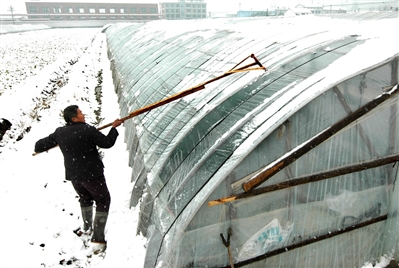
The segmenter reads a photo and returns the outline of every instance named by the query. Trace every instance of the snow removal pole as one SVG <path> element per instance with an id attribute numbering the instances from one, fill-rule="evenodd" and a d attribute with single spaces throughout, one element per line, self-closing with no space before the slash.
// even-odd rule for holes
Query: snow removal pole
<path id="1" fill-rule="evenodd" d="M 132 118 L 143 113 L 147 112 L 164 105 L 173 101 L 179 99 L 196 92 L 204 89 L 206 85 L 213 82 L 237 72 L 244 72 L 254 70 L 267 70 L 262 65 L 257 59 L 254 54 L 252 54 L 246 58 L 238 64 L 232 69 L 222 75 L 219 76 L 202 83 L 196 86 L 166 98 L 162 100 L 146 106 L 132 112 L 127 116 L 120 119 L 123 122 L 128 119 Z M 255 61 L 255 62 L 244 66 L 240 68 L 236 67 L 250 57 L 252 57 Z M 98 128 L 99 131 L 106 128 L 112 126 L 112 122 L 108 124 Z M 255 65 L 259 65 L 259 68 L 248 68 Z"/>
<path id="2" fill-rule="evenodd" d="M 235 73 L 242 72 L 257 70 L 262 70 L 266 71 L 267 70 L 259 61 L 254 54 L 247 57 L 235 66 L 232 69 L 221 75 L 211 79 L 198 85 L 181 92 L 175 94 L 171 96 L 157 102 L 148 105 L 132 112 L 127 116 L 120 119 L 123 122 L 134 117 L 159 107 L 186 96 L 201 90 L 208 84 Z M 254 62 L 241 67 L 237 67 L 249 58 L 253 58 Z M 96 129 L 101 130 L 112 126 L 112 122 Z M 40 154 L 41 153 L 32 153 L 33 156 Z M 249 68 L 256 65 L 260 67 L 253 68 Z M 56 146 L 52 148 L 59 147 Z"/>

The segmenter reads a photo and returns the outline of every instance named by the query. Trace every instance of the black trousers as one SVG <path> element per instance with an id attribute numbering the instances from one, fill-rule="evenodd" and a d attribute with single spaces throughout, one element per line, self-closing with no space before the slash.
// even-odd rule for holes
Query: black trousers
<path id="1" fill-rule="evenodd" d="M 111 198 L 104 176 L 99 177 L 99 178 L 91 180 L 71 181 L 73 186 L 79 197 L 80 207 L 88 207 L 92 206 L 95 201 L 96 207 L 96 211 L 101 212 L 108 212 L 110 207 Z"/>

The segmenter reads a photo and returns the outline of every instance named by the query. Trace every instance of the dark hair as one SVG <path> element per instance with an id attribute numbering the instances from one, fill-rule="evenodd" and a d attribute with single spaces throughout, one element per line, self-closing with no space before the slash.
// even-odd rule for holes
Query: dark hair
<path id="1" fill-rule="evenodd" d="M 76 105 L 73 105 L 66 107 L 63 112 L 63 116 L 65 121 L 68 122 L 72 122 L 72 118 L 77 117 L 77 109 L 80 108 Z"/>

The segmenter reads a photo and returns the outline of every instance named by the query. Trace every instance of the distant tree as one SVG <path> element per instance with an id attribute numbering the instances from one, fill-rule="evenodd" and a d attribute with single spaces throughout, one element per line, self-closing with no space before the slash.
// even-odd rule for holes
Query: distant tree
<path id="1" fill-rule="evenodd" d="M 14 10 L 13 6 L 10 6 L 8 10 L 9 11 L 11 12 L 11 16 L 12 18 L 13 24 L 15 24 L 14 15 L 15 8 Z"/>

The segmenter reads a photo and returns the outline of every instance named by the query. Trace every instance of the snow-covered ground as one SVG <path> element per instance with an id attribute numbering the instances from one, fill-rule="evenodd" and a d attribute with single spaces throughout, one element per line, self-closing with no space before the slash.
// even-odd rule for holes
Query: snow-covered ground
<path id="1" fill-rule="evenodd" d="M 81 225 L 80 209 L 77 197 L 70 183 L 65 180 L 62 154 L 58 148 L 32 157 L 35 142 L 53 132 L 55 128 L 64 124 L 60 111 L 70 104 L 77 104 L 86 115 L 86 122 L 99 126 L 109 123 L 120 116 L 116 95 L 114 91 L 107 57 L 105 35 L 101 33 L 101 29 L 56 29 L 0 35 L 0 81 L 0 117 L 9 120 L 13 125 L 11 130 L 7 132 L 0 144 L 0 212 L 1 216 L 0 229 L 0 267 L 143 267 L 146 239 L 136 233 L 138 209 L 129 209 L 130 192 L 133 186 L 130 180 L 131 170 L 128 166 L 128 154 L 125 148 L 123 126 L 118 128 L 120 135 L 115 146 L 104 151 L 105 174 L 112 199 L 106 234 L 108 242 L 107 256 L 103 261 L 87 263 L 81 240 L 71 231 Z M 102 96 L 95 95 L 95 86 L 102 86 Z M 106 134 L 109 129 L 102 131 Z"/>
<path id="2" fill-rule="evenodd" d="M 107 58 L 105 36 L 100 29 L 53 29 L 10 34 L 0 36 L 0 117 L 9 120 L 13 125 L 11 130 L 7 132 L 0 144 L 0 267 L 98 267 L 143 267 L 144 262 L 146 239 L 136 233 L 139 209 L 129 209 L 129 200 L 133 185 L 130 181 L 131 170 L 128 166 L 128 154 L 125 148 L 123 126 L 118 128 L 120 135 L 114 148 L 103 150 L 104 154 L 105 174 L 112 199 L 106 235 L 108 242 L 107 257 L 101 261 L 88 263 L 85 257 L 82 242 L 72 231 L 81 224 L 79 203 L 70 182 L 65 181 L 62 155 L 58 148 L 32 157 L 34 144 L 37 140 L 53 132 L 55 128 L 64 124 L 60 111 L 70 104 L 78 104 L 86 115 L 86 122 L 98 126 L 103 125 L 125 115 L 120 115 Z M 387 267 L 389 259 L 382 257 L 378 264 L 365 263 L 364 267 Z M 102 95 L 95 94 L 95 88 L 102 86 Z"/>

